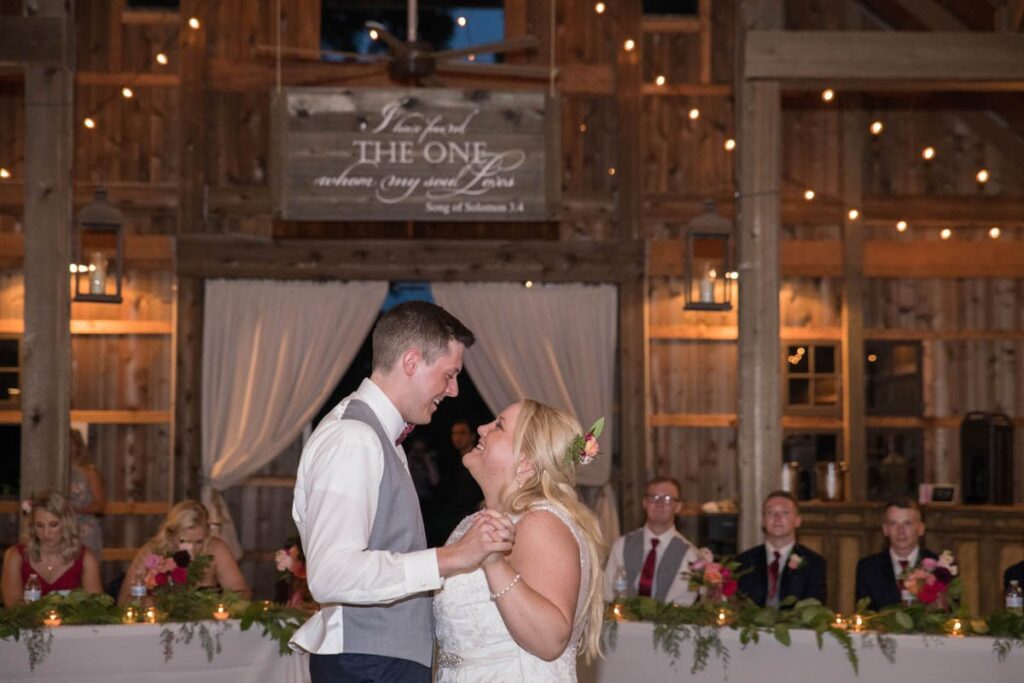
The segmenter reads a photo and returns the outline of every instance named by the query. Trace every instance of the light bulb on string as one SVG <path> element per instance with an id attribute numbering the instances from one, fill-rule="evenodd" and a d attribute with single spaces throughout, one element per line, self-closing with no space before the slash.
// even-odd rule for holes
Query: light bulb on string
<path id="1" fill-rule="evenodd" d="M 831 102 L 834 100 L 835 94 L 834 90 L 830 88 L 825 88 L 821 93 L 821 97 L 824 102 Z"/>
<path id="2" fill-rule="evenodd" d="M 730 152 L 735 150 L 736 146 L 736 142 L 733 138 L 729 138 L 724 141 L 723 145 L 725 150 Z"/>
<path id="3" fill-rule="evenodd" d="M 189 18 L 188 23 L 189 27 L 194 30 L 198 30 L 200 28 L 201 24 L 199 19 L 193 16 Z"/>
<path id="4" fill-rule="evenodd" d="M 877 136 L 881 134 L 884 129 L 884 125 L 880 120 L 876 120 L 870 124 L 869 129 L 872 135 Z"/>
<path id="5" fill-rule="evenodd" d="M 599 15 L 604 13 L 606 9 L 605 3 L 601 2 L 597 2 L 594 6 L 594 11 Z"/>
<path id="6" fill-rule="evenodd" d="M 810 201 L 814 199 L 816 195 L 815 191 L 811 189 L 806 189 L 803 194 L 805 200 Z"/>
<path id="7" fill-rule="evenodd" d="M 922 158 L 926 161 L 930 161 L 934 159 L 936 155 L 936 151 L 934 147 L 928 146 L 922 150 L 921 154 Z"/>
<path id="8" fill-rule="evenodd" d="M 615 167 L 609 167 L 608 170 L 608 174 L 609 176 L 613 176 L 617 173 Z"/>
<path id="9" fill-rule="evenodd" d="M 580 132 L 583 133 L 587 132 L 588 127 L 586 123 L 581 123 L 579 127 Z"/>
<path id="10" fill-rule="evenodd" d="M 375 29 L 371 29 L 368 34 L 370 38 L 370 39 L 375 41 L 379 39 L 379 32 Z"/>
<path id="11" fill-rule="evenodd" d="M 128 99 L 132 98 L 134 94 L 131 88 L 127 87 L 122 87 L 121 92 L 123 98 Z"/>
<path id="12" fill-rule="evenodd" d="M 163 65 L 167 65 L 169 61 L 167 56 L 164 52 L 160 52 L 156 54 L 155 58 L 158 64 Z"/>
<path id="13" fill-rule="evenodd" d="M 948 228 L 943 228 L 940 233 L 940 238 L 943 240 L 949 240 L 952 235 L 952 230 Z"/>
<path id="14" fill-rule="evenodd" d="M 979 184 L 984 185 L 990 179 L 990 175 L 987 169 L 981 168 L 976 174 L 976 180 Z"/>
<path id="15" fill-rule="evenodd" d="M 7 179 L 11 177 L 11 174 L 7 168 L 4 168 L 0 167 L 0 179 Z"/>
<path id="16" fill-rule="evenodd" d="M 459 16 L 456 21 L 457 25 L 460 27 L 466 27 L 468 23 L 467 18 L 464 16 Z"/>
<path id="17" fill-rule="evenodd" d="M 692 120 L 697 120 L 700 116 L 700 110 L 697 108 L 691 108 L 688 113 L 689 118 Z"/>
<path id="18" fill-rule="evenodd" d="M 850 221 L 853 221 L 858 219 L 860 215 L 859 209 L 850 209 L 847 214 Z"/>
<path id="19" fill-rule="evenodd" d="M 897 222 L 896 227 L 897 231 L 901 233 L 905 232 L 908 227 L 907 221 L 901 220 Z"/>
<path id="20" fill-rule="evenodd" d="M 1001 234 L 1001 229 L 997 226 L 993 226 L 988 230 L 988 235 L 993 239 L 998 239 Z"/>
<path id="21" fill-rule="evenodd" d="M 665 85 L 666 79 L 664 75 L 658 75 L 655 80 L 656 85 L 660 87 Z"/>
<path id="22" fill-rule="evenodd" d="M 90 129 L 95 129 L 96 123 L 94 119 L 90 117 L 85 117 L 83 120 L 83 124 L 85 128 Z"/>
<path id="23" fill-rule="evenodd" d="M 631 38 L 624 41 L 624 49 L 628 52 L 635 50 L 636 45 L 635 41 Z"/>

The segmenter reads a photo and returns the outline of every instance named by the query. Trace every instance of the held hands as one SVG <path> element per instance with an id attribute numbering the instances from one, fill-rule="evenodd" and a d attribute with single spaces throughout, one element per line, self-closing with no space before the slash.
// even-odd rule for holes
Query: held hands
<path id="1" fill-rule="evenodd" d="M 504 554 L 511 551 L 515 538 L 515 526 L 508 517 L 491 510 L 484 510 L 476 515 L 471 526 L 459 540 L 437 550 L 439 570 L 442 576 L 446 576 L 471 571 L 485 563 L 489 563 L 501 558 Z"/>

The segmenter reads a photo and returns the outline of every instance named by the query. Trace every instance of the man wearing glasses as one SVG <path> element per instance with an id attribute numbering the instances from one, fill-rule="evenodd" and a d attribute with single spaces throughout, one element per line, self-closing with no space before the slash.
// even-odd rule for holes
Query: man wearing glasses
<path id="1" fill-rule="evenodd" d="M 810 549 L 796 542 L 796 531 L 801 523 L 797 501 L 793 495 L 784 491 L 774 491 L 767 496 L 762 507 L 762 527 L 765 534 L 765 543 L 751 548 L 737 556 L 737 560 L 747 572 L 739 580 L 739 590 L 761 607 L 767 606 L 778 607 L 780 602 L 791 595 L 798 600 L 814 598 L 824 603 L 826 598 L 826 567 L 824 558 Z"/>
<path id="2" fill-rule="evenodd" d="M 675 518 L 681 508 L 681 486 L 675 478 L 658 477 L 647 483 L 643 503 L 646 519 L 644 526 L 614 540 L 605 569 L 605 599 L 611 602 L 619 591 L 627 597 L 648 596 L 658 600 L 688 606 L 695 602 L 697 595 L 688 589 L 688 580 L 680 574 L 699 558 L 695 546 L 675 529 Z"/>

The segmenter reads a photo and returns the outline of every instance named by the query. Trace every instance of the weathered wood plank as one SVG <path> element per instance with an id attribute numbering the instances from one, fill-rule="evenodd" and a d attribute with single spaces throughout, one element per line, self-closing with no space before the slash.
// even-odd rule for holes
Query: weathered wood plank
<path id="1" fill-rule="evenodd" d="M 3 16 L 0 22 L 0 65 L 11 65 L 22 66 L 26 65 L 60 67 L 66 65 L 73 54 L 73 17 L 68 15 L 62 16 L 45 15 L 48 10 L 41 10 L 37 16 Z"/>

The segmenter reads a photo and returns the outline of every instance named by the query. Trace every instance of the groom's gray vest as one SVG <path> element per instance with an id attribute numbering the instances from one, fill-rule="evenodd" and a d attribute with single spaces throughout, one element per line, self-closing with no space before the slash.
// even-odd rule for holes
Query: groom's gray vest
<path id="1" fill-rule="evenodd" d="M 433 653 L 433 623 L 432 600 L 429 594 L 415 594 L 385 606 L 343 604 L 344 652 L 385 656 L 410 660 L 431 668 Z M 370 426 L 381 440 L 384 462 L 376 513 L 366 549 L 405 553 L 426 549 L 425 530 L 414 485 L 394 446 L 377 417 L 365 402 L 353 399 L 347 406 L 342 419 L 360 421 Z"/>
<path id="2" fill-rule="evenodd" d="M 676 535 L 669 543 L 656 567 L 652 598 L 664 602 L 675 577 L 684 569 L 681 565 L 689 546 Z M 644 548 L 644 529 L 640 528 L 626 534 L 624 539 L 623 556 L 627 577 L 627 589 L 629 598 L 636 596 L 638 579 L 649 548 Z"/>

